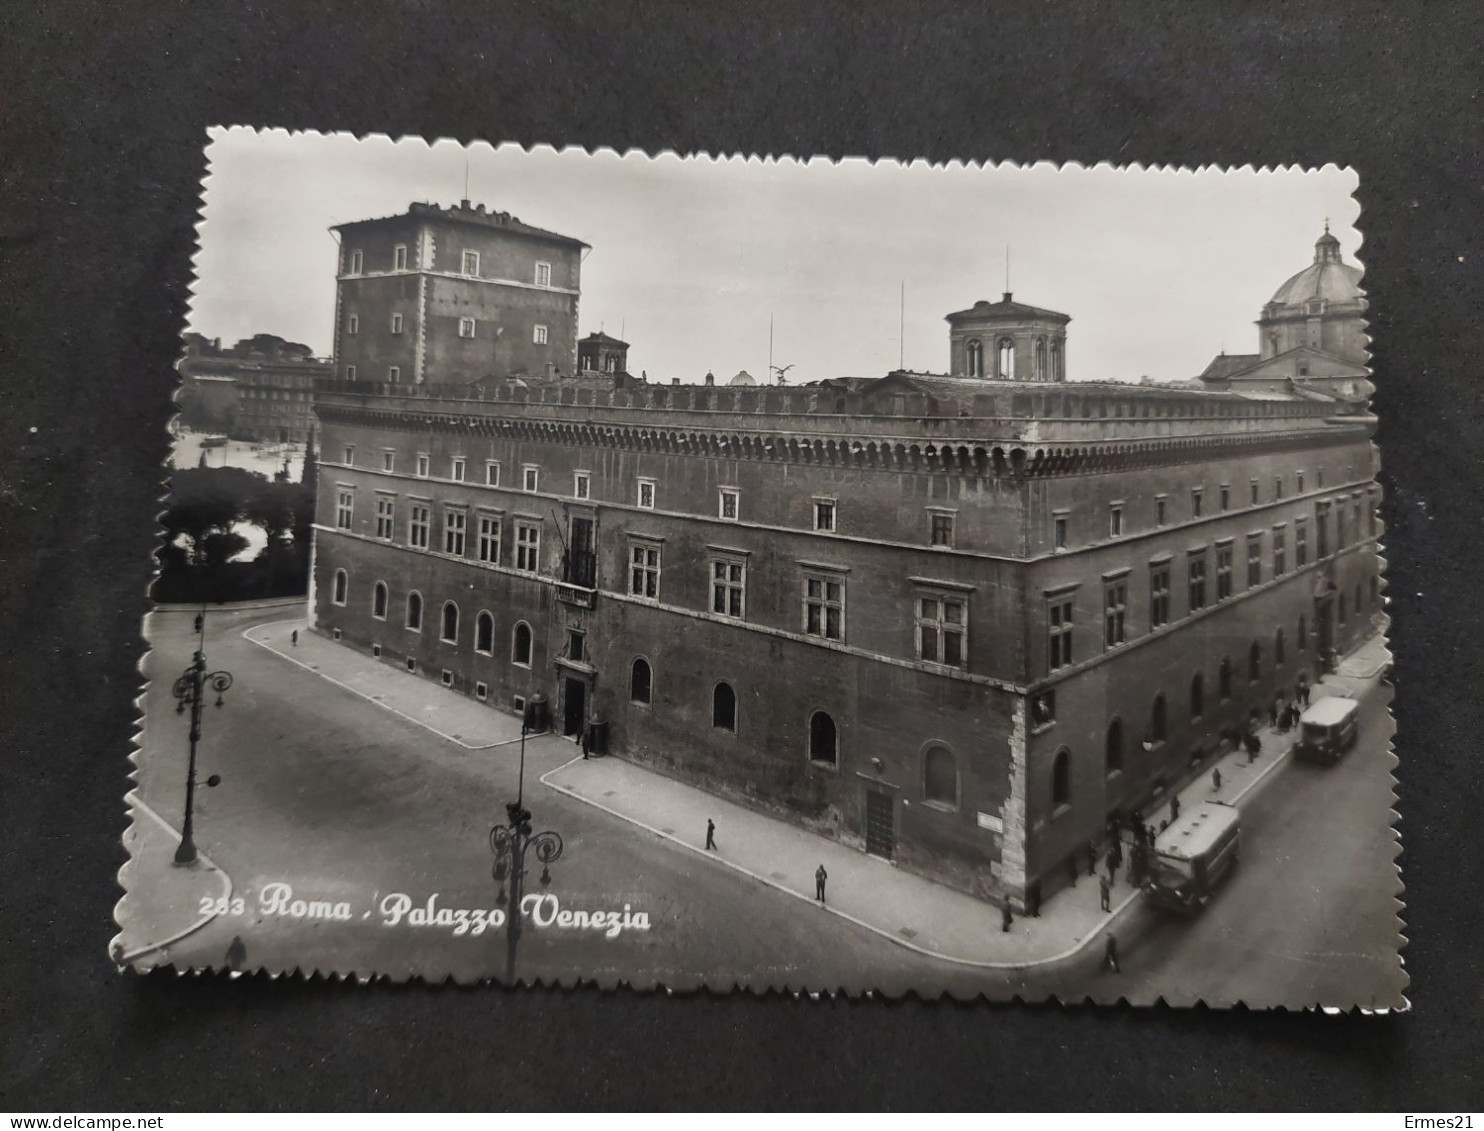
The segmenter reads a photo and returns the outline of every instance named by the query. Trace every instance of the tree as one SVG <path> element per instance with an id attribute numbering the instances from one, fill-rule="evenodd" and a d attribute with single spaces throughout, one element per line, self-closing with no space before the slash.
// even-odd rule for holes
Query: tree
<path id="1" fill-rule="evenodd" d="M 203 564 L 209 569 L 219 569 L 225 566 L 238 554 L 249 547 L 250 543 L 245 537 L 232 531 L 214 531 L 206 536 L 202 544 Z"/>

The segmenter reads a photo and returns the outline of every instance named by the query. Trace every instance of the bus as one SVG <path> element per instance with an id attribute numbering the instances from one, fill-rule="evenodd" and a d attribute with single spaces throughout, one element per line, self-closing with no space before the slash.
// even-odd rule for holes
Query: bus
<path id="1" fill-rule="evenodd" d="M 1355 744 L 1358 736 L 1358 705 L 1353 699 L 1328 697 L 1316 701 L 1301 714 L 1299 722 L 1300 735 L 1294 746 L 1294 753 L 1299 759 L 1333 765 Z"/>
<path id="2" fill-rule="evenodd" d="M 1152 903 L 1164 910 L 1190 915 L 1200 912 L 1237 862 L 1240 848 L 1239 811 L 1233 806 L 1219 802 L 1204 802 L 1191 807 L 1157 836 L 1153 848 L 1150 879 L 1145 883 L 1145 890 Z"/>

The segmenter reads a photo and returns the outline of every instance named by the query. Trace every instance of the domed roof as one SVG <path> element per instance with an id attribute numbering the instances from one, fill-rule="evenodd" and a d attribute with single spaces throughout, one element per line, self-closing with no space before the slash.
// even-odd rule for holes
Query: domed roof
<path id="1" fill-rule="evenodd" d="M 1306 269 L 1290 277 L 1274 294 L 1268 305 L 1289 306 L 1301 306 L 1311 300 L 1320 299 L 1329 304 L 1362 302 L 1363 298 L 1360 282 L 1363 273 L 1360 269 L 1344 262 L 1341 254 L 1339 241 L 1330 233 L 1326 224 L 1325 232 L 1316 243 L 1314 260 Z"/>
<path id="2" fill-rule="evenodd" d="M 729 385 L 734 386 L 754 386 L 758 383 L 751 375 L 743 370 L 730 380 Z"/>

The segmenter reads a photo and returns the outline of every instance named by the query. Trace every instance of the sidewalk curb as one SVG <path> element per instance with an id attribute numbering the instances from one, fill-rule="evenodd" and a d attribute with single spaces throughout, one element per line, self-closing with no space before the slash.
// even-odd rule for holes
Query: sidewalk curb
<path id="1" fill-rule="evenodd" d="M 934 959 L 969 968 L 995 970 L 1025 970 L 1045 967 L 1065 962 L 1076 956 L 1117 923 L 1129 908 L 1138 903 L 1143 892 L 1136 890 L 1127 895 L 1108 915 L 1107 919 L 1085 937 L 1067 949 L 1051 956 L 1023 961 L 985 961 L 947 954 L 913 943 L 890 931 L 826 904 L 824 910 L 907 949 Z M 546 787 L 677 845 L 696 855 L 724 866 L 789 896 L 812 905 L 815 900 L 749 868 L 695 846 L 676 835 L 663 831 L 580 794 L 571 788 L 548 780 L 582 759 L 580 755 L 542 775 L 538 780 Z"/>
<path id="2" fill-rule="evenodd" d="M 184 602 L 154 603 L 148 612 L 165 614 L 184 613 L 198 614 L 204 610 L 208 614 L 213 611 L 226 613 L 296 607 L 307 607 L 308 596 L 256 599 L 234 602 Z"/>
<path id="3" fill-rule="evenodd" d="M 312 674 L 393 714 L 469 751 L 483 751 L 511 745 L 520 742 L 518 737 L 485 744 L 473 744 L 446 732 L 383 701 L 343 682 L 315 667 L 291 656 L 252 635 L 257 631 L 292 622 L 288 620 L 254 624 L 242 630 L 241 637 L 287 662 L 297 665 Z M 548 735 L 549 731 L 527 733 L 527 739 Z"/>
<path id="4" fill-rule="evenodd" d="M 141 956 L 170 946 L 197 932 L 219 917 L 215 911 L 202 917 L 193 924 L 172 936 L 119 955 L 114 961 L 120 970 Z M 137 795 L 137 791 L 131 790 L 126 799 L 131 805 L 147 815 L 168 832 L 177 837 L 182 834 Z M 204 853 L 198 850 L 197 857 L 220 876 L 223 883 L 222 898 L 229 899 L 234 888 L 230 876 Z M 129 889 L 125 888 L 125 900 Z"/>

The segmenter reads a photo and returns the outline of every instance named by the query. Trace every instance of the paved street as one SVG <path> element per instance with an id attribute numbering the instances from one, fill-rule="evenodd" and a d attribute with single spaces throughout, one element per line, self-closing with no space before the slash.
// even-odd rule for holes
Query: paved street
<path id="1" fill-rule="evenodd" d="M 1395 973 L 1385 959 L 1390 904 L 1385 707 L 1375 697 L 1365 705 L 1365 742 L 1336 768 L 1285 767 L 1264 784 L 1244 825 L 1244 859 L 1236 878 L 1195 923 L 1159 921 L 1143 911 L 1118 926 L 1125 973 L 1099 977 L 1093 953 L 1065 967 L 1024 972 L 970 969 L 919 954 L 539 783 L 539 777 L 571 760 L 576 748 L 564 740 L 544 736 L 527 743 L 526 798 L 538 828 L 556 828 L 567 841 L 550 889 L 565 909 L 644 912 L 651 927 L 604 938 L 582 930 L 525 930 L 518 968 L 520 978 L 672 986 L 840 988 L 895 993 L 921 987 L 971 994 L 1153 999 L 1159 996 L 1259 1003 L 1392 998 Z M 246 966 L 472 980 L 504 971 L 505 931 L 455 936 L 450 927 L 382 926 L 381 899 L 399 891 L 420 907 L 436 892 L 441 907 L 475 909 L 495 906 L 486 833 L 516 789 L 517 745 L 470 750 L 244 640 L 242 630 L 286 615 L 272 609 L 249 614 L 208 613 L 208 660 L 237 677 L 223 710 L 207 709 L 199 774 L 221 773 L 222 786 L 198 791 L 197 843 L 231 879 L 243 913 L 222 915 L 153 958 L 193 965 L 222 965 L 235 935 L 244 938 Z M 186 722 L 174 714 L 169 688 L 193 649 L 190 615 L 162 613 L 151 624 L 149 715 L 138 795 L 167 820 L 178 825 L 186 754 Z M 290 884 L 295 898 L 345 903 L 349 921 L 261 915 L 259 893 L 273 881 Z M 150 942 L 125 923 L 128 950 Z M 428 697 L 448 695 L 429 683 Z"/>

